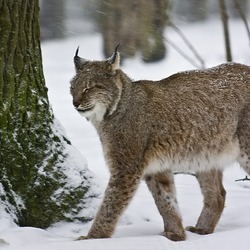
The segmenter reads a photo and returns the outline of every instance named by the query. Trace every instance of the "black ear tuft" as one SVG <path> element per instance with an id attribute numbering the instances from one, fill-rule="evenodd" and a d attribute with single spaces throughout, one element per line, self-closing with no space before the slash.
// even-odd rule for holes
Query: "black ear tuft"
<path id="1" fill-rule="evenodd" d="M 79 57 L 78 54 L 79 50 L 79 46 L 78 45 L 76 52 L 75 51 L 74 62 L 76 70 L 77 71 L 81 69 L 83 64 L 85 61 L 84 59 Z"/>
<path id="2" fill-rule="evenodd" d="M 75 55 L 76 58 L 78 56 L 79 48 L 79 46 L 78 45 Z"/>
<path id="3" fill-rule="evenodd" d="M 108 61 L 112 66 L 112 71 L 114 72 L 118 69 L 120 68 L 120 56 L 118 51 L 120 44 L 119 42 L 116 46 L 112 56 L 106 60 L 108 60 Z"/>
<path id="4" fill-rule="evenodd" d="M 120 48 L 120 44 L 119 42 L 116 46 L 112 56 L 109 58 L 110 63 L 113 64 L 115 63 L 116 59 L 117 56 L 119 52 L 118 53 L 119 46 Z"/>
<path id="5" fill-rule="evenodd" d="M 78 55 L 79 50 L 79 46 L 78 45 L 76 52 L 75 53 L 74 60 L 75 66 L 79 63 L 80 59 L 80 57 Z"/>

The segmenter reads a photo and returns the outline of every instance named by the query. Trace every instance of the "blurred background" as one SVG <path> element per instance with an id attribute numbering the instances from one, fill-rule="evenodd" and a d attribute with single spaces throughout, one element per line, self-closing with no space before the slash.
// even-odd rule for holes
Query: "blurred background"
<path id="1" fill-rule="evenodd" d="M 166 43 L 167 37 L 163 31 L 169 27 L 175 28 L 194 23 L 201 23 L 213 19 L 221 20 L 223 11 L 228 20 L 236 19 L 249 18 L 250 4 L 250 0 L 149 0 L 145 1 L 141 0 L 128 0 L 124 1 L 108 0 L 40 0 L 41 36 L 42 41 L 68 38 L 73 36 L 86 35 L 97 33 L 101 35 L 103 42 L 103 54 L 106 58 L 111 55 L 115 45 L 119 42 L 122 44 L 121 51 L 123 58 L 134 57 L 138 51 L 144 62 L 153 62 L 161 60 L 167 55 L 167 47 Z M 218 26 L 223 23 L 218 22 Z M 180 30 L 177 31 L 182 35 Z"/>

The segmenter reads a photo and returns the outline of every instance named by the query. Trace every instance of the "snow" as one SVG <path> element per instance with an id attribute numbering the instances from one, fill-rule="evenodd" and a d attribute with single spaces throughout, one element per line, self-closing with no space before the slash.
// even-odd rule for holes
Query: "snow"
<path id="1" fill-rule="evenodd" d="M 232 250 L 239 249 L 244 250 L 249 249 L 250 221 L 250 182 L 235 182 L 236 179 L 244 178 L 246 174 L 236 163 L 225 171 L 224 178 L 224 184 L 227 191 L 226 206 L 221 219 L 213 234 L 204 236 L 193 234 L 187 231 L 187 240 L 183 242 L 173 242 L 159 235 L 163 229 L 163 223 L 145 183 L 141 184 L 133 200 L 119 222 L 113 238 L 81 241 L 74 241 L 79 235 L 86 235 L 92 223 L 83 224 L 78 222 L 72 223 L 58 223 L 45 230 L 30 227 L 22 228 L 15 225 L 6 214 L 0 214 L 0 248 L 15 250 L 44 249 L 48 250 L 85 249 L 89 250 L 100 249 L 105 250 L 122 249 L 139 250 L 137 249 L 150 250 L 177 249 L 198 250 L 223 249 Z M 73 145 L 80 151 L 87 160 L 89 169 L 94 172 L 101 191 L 105 189 L 109 176 L 108 171 L 103 158 L 101 146 L 96 132 L 91 124 L 84 119 L 74 110 L 69 92 L 69 81 L 74 76 L 73 58 L 76 48 L 80 45 L 79 55 L 88 59 L 102 59 L 102 44 L 101 37 L 96 34 L 69 39 L 42 43 L 44 69 L 47 85 L 49 89 L 49 98 L 56 117 L 60 121 Z M 182 30 L 205 60 L 207 67 L 214 66 L 224 62 L 225 55 L 221 24 L 214 20 L 202 23 L 183 26 Z M 160 79 L 174 73 L 194 68 L 169 46 L 167 59 L 154 64 L 143 64 L 139 55 L 134 59 L 127 59 L 121 67 L 132 79 Z M 195 225 L 202 207 L 202 198 L 199 186 L 195 178 L 189 175 L 176 175 L 176 181 L 177 195 L 184 226 Z M 235 61 L 250 65 L 250 55 L 249 42 L 242 22 L 234 21 L 230 23 L 232 39 L 232 48 Z M 191 54 L 173 30 L 169 29 L 164 34 L 175 42 L 191 56 Z M 91 215 L 102 200 L 98 199 L 85 211 Z M 72 172 L 71 179 L 77 183 L 81 180 Z M 75 156 L 74 161 L 83 161 L 83 157 Z"/>

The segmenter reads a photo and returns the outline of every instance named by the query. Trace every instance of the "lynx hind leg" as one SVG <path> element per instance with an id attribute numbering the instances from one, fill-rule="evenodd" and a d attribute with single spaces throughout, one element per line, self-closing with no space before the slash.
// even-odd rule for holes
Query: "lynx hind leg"
<path id="1" fill-rule="evenodd" d="M 220 218 L 224 208 L 226 192 L 223 186 L 222 181 L 222 172 L 214 169 L 208 172 L 200 172 L 196 173 L 196 176 L 201 188 L 202 193 L 204 197 L 204 203 L 202 211 L 198 219 L 197 223 L 195 227 L 190 226 L 185 229 L 194 233 L 203 234 L 201 235 L 213 233 L 214 230 Z"/>
<path id="2" fill-rule="evenodd" d="M 241 117 L 239 121 L 237 131 L 236 133 L 239 141 L 240 149 L 240 155 L 238 158 L 238 160 L 242 168 L 246 171 L 249 176 L 250 174 L 250 106 L 247 108 L 246 108 Z"/>
<path id="3" fill-rule="evenodd" d="M 160 213 L 163 218 L 164 224 L 164 231 L 162 235 L 174 241 L 181 241 L 186 239 L 185 231 L 182 225 L 182 220 L 180 215 L 176 198 L 175 193 L 174 179 L 172 172 L 166 172 L 168 171 L 159 173 L 145 176 L 145 180 L 149 189 L 150 190 Z"/>

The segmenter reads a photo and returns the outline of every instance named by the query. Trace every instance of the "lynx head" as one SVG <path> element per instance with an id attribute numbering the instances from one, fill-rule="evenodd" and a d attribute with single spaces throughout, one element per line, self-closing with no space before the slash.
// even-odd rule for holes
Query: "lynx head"
<path id="1" fill-rule="evenodd" d="M 76 51 L 74 58 L 74 62 L 76 71 L 76 75 L 74 77 L 71 81 L 71 85 L 70 89 L 73 100 L 73 104 L 78 112 L 83 116 L 91 120 L 101 121 L 106 114 L 111 115 L 115 111 L 120 98 L 121 92 L 121 87 L 119 87 L 119 78 L 118 74 L 119 66 L 119 55 L 118 51 L 119 45 L 118 43 L 112 56 L 106 60 L 100 61 L 89 61 L 79 57 L 78 55 L 79 47 Z"/>

